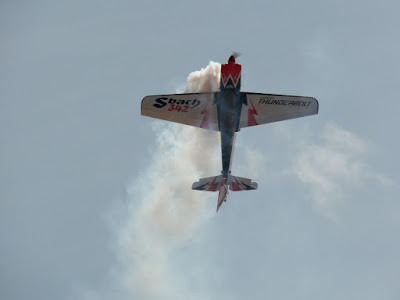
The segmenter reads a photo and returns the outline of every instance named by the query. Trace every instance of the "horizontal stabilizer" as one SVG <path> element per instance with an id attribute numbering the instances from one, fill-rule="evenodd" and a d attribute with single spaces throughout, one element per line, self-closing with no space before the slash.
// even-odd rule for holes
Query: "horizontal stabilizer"
<path id="1" fill-rule="evenodd" d="M 231 191 L 237 191 L 254 190 L 258 188 L 258 182 L 252 182 L 251 179 L 233 176 L 229 174 L 228 178 L 225 178 L 221 175 L 218 176 L 210 177 L 201 179 L 197 182 L 193 183 L 192 188 L 194 190 L 211 191 L 216 192 L 214 191 L 219 191 L 217 206 L 217 213 L 221 206 L 224 201 L 226 201 L 228 194 L 228 186 Z"/>
<path id="2" fill-rule="evenodd" d="M 220 176 L 217 176 L 205 178 L 200 179 L 198 182 L 193 183 L 192 188 L 194 190 L 212 191 L 213 192 L 218 191 L 221 184 L 223 180 L 223 176 L 222 175 L 218 175 Z"/>
<path id="3" fill-rule="evenodd" d="M 227 179 L 223 178 L 223 175 L 211 177 L 201 179 L 197 182 L 193 183 L 192 188 L 194 190 L 213 191 L 211 192 L 219 191 L 222 184 L 228 186 L 231 191 L 257 190 L 258 186 L 258 182 L 252 182 L 251 179 L 245 178 L 229 175 Z"/>
<path id="4" fill-rule="evenodd" d="M 229 181 L 230 190 L 235 191 L 252 190 L 256 190 L 258 187 L 258 183 L 256 182 L 252 182 L 251 179 L 233 176 L 229 176 L 230 183 Z"/>

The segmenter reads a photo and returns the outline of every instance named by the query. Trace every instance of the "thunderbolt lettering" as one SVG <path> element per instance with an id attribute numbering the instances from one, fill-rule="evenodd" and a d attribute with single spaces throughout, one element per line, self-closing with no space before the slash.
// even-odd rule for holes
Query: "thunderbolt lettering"
<path id="1" fill-rule="evenodd" d="M 192 100 L 176 99 L 164 97 L 160 97 L 162 98 L 158 98 L 154 101 L 158 103 L 152 105 L 157 108 L 162 108 L 168 104 L 187 105 L 191 107 L 189 108 L 194 108 L 198 106 L 201 102 L 198 100 L 194 99 Z"/>
<path id="2" fill-rule="evenodd" d="M 284 100 L 280 100 L 264 99 L 260 99 L 259 104 L 265 104 L 278 105 L 297 106 L 308 107 L 311 103 L 311 101 L 300 101 Z"/>

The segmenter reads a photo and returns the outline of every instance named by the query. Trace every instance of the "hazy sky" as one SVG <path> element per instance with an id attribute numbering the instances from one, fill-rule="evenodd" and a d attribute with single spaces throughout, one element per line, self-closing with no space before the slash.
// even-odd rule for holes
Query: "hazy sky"
<path id="1" fill-rule="evenodd" d="M 312 299 L 400 299 L 400 203 L 399 152 L 400 74 L 399 1 L 314 1 L 1 1 L 0 10 L 0 299 L 8 299 Z M 192 131 L 140 116 L 140 101 L 147 94 L 173 93 L 184 88 L 189 73 L 206 67 L 210 61 L 225 63 L 233 50 L 241 53 L 243 91 L 311 96 L 319 99 L 320 113 L 315 116 L 245 129 L 238 134 L 232 170 L 235 175 L 251 178 L 259 183 L 259 191 L 231 193 L 228 202 L 215 214 L 217 195 L 191 191 L 190 183 L 199 180 L 199 168 L 214 168 L 210 177 L 220 172 L 219 147 L 202 135 L 202 130 Z M 175 187 L 185 187 L 187 182 L 189 208 L 176 200 Z"/>

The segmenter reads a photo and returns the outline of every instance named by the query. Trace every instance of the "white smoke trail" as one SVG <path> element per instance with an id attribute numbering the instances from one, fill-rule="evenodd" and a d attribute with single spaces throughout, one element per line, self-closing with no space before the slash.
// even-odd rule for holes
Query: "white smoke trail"
<path id="1" fill-rule="evenodd" d="M 335 222 L 338 222 L 338 208 L 353 198 L 356 198 L 355 193 L 364 189 L 368 186 L 385 187 L 393 187 L 397 185 L 367 163 L 368 153 L 370 150 L 370 145 L 355 134 L 341 127 L 334 123 L 327 123 L 320 131 L 319 135 L 310 138 L 297 130 L 295 136 L 289 132 L 287 134 L 290 139 L 290 143 L 295 144 L 299 154 L 293 159 L 293 164 L 288 173 L 295 175 L 300 182 L 308 186 L 313 203 L 317 211 L 321 214 Z M 282 135 L 282 131 L 278 134 Z"/>
<path id="2" fill-rule="evenodd" d="M 129 190 L 131 205 L 128 217 L 128 221 L 120 237 L 121 253 L 121 261 L 125 269 L 123 280 L 125 286 L 141 299 L 188 299 L 179 285 L 179 270 L 174 270 L 168 261 L 174 250 L 192 236 L 195 231 L 209 213 L 204 208 L 207 201 L 211 201 L 213 194 L 191 190 L 192 183 L 202 177 L 215 175 L 220 166 L 219 153 L 219 138 L 218 133 L 181 125 L 161 122 L 154 123 L 154 130 L 157 134 L 156 148 L 152 156 L 152 162 Z M 203 92 L 216 91 L 219 87 L 220 65 L 211 61 L 207 68 L 190 74 L 187 81 L 188 86 L 184 92 Z"/>

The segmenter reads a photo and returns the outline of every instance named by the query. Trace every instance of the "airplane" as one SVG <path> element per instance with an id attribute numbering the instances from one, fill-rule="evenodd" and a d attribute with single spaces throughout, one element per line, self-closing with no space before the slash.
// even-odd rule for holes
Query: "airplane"
<path id="1" fill-rule="evenodd" d="M 290 119 L 318 114 L 319 105 L 317 100 L 312 97 L 241 92 L 241 65 L 237 63 L 235 59 L 237 55 L 233 53 L 226 64 L 221 64 L 220 90 L 216 92 L 152 95 L 144 97 L 141 103 L 141 115 L 220 132 L 221 141 L 222 167 L 221 175 L 201 179 L 192 185 L 193 190 L 219 192 L 217 204 L 217 213 L 228 194 L 228 186 L 231 191 L 257 190 L 259 184 L 249 179 L 231 175 L 231 165 L 236 134 L 241 128 L 250 127 Z"/>

